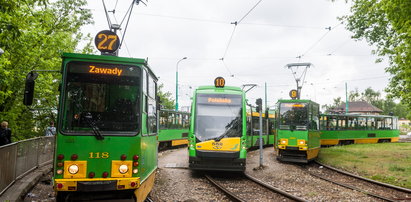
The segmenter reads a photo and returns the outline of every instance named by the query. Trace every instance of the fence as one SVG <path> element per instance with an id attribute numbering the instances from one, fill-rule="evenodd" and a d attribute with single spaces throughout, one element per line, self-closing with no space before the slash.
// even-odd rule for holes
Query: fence
<path id="1" fill-rule="evenodd" d="M 25 140 L 14 143 L 0 147 L 0 196 L 17 180 L 23 177 L 28 173 L 36 169 L 52 162 L 54 150 L 54 139 L 56 139 L 53 136 L 49 137 L 39 137 Z"/>

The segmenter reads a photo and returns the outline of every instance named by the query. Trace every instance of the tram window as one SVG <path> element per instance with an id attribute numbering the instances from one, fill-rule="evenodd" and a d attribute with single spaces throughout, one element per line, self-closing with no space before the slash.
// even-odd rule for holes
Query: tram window
<path id="1" fill-rule="evenodd" d="M 382 130 L 386 129 L 384 125 L 384 119 L 382 118 L 376 118 L 376 129 Z"/>
<path id="2" fill-rule="evenodd" d="M 338 127 L 337 125 L 338 130 L 345 130 L 347 128 L 346 125 L 346 116 L 340 116 L 342 117 L 338 117 Z"/>
<path id="3" fill-rule="evenodd" d="M 363 130 L 366 129 L 367 125 L 367 121 L 366 117 L 358 117 L 358 128 Z"/>
<path id="4" fill-rule="evenodd" d="M 160 129 L 165 129 L 167 128 L 168 120 L 168 112 L 166 111 L 160 111 Z"/>
<path id="5" fill-rule="evenodd" d="M 319 106 L 317 105 L 312 105 L 312 115 L 310 123 L 311 123 L 310 128 L 313 130 L 319 130 Z"/>
<path id="6" fill-rule="evenodd" d="M 147 74 L 145 70 L 143 70 L 143 77 L 142 75 L 143 81 L 142 79 L 143 86 L 142 84 L 143 93 L 147 95 Z"/>
<path id="7" fill-rule="evenodd" d="M 349 130 L 358 129 L 358 117 L 348 117 L 347 122 L 347 129 Z"/>
<path id="8" fill-rule="evenodd" d="M 397 128 L 393 127 L 393 118 L 389 117 L 390 118 L 385 118 L 384 121 L 384 125 L 386 129 L 395 129 Z"/>
<path id="9" fill-rule="evenodd" d="M 157 106 L 155 97 L 156 91 L 156 84 L 151 76 L 149 76 L 148 79 L 148 85 L 149 89 L 148 90 L 148 94 L 149 96 L 147 100 L 148 100 L 148 122 L 149 134 L 156 134 L 157 132 Z"/>
<path id="10" fill-rule="evenodd" d="M 337 117 L 333 116 L 329 116 L 331 117 L 328 117 L 327 124 L 327 130 L 336 130 L 337 126 Z"/>
<path id="11" fill-rule="evenodd" d="M 374 130 L 376 125 L 375 124 L 375 118 L 371 117 L 367 117 L 367 129 L 369 129 Z"/>
<path id="12" fill-rule="evenodd" d="M 394 117 L 390 120 L 392 120 L 392 128 L 391 129 L 399 130 L 398 129 L 398 118 L 396 117 Z"/>
<path id="13" fill-rule="evenodd" d="M 150 78 L 149 76 L 148 83 L 148 93 L 149 97 L 154 98 L 155 98 L 156 92 L 156 84 L 151 76 Z"/>
<path id="14" fill-rule="evenodd" d="M 175 121 L 174 115 L 176 115 L 172 112 L 170 112 L 168 113 L 168 117 L 167 128 L 168 128 L 170 129 L 174 127 Z"/>

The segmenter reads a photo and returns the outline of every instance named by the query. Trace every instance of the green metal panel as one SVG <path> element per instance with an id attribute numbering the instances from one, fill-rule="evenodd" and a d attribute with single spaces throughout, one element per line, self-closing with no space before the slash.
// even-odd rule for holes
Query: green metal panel
<path id="1" fill-rule="evenodd" d="M 59 154 L 65 155 L 63 161 L 70 161 L 71 156 L 75 154 L 79 155 L 77 161 L 87 161 L 87 174 L 90 172 L 95 172 L 97 178 L 101 178 L 103 172 L 111 173 L 111 160 L 121 160 L 120 156 L 124 154 L 127 156 L 127 160 L 132 160 L 133 155 L 142 155 L 140 144 L 141 139 L 140 136 L 124 137 L 107 137 L 103 140 L 98 140 L 93 136 L 66 136 L 58 134 L 56 138 L 56 145 L 55 160 Z M 58 179 L 62 179 L 63 175 L 57 175 L 53 178 Z M 57 159 L 54 163 L 54 168 L 57 168 Z M 137 174 L 133 174 L 134 177 L 140 176 L 141 172 Z M 146 165 L 138 166 L 139 170 Z"/>
<path id="2" fill-rule="evenodd" d="M 297 147 L 297 140 L 302 139 L 308 141 L 309 139 L 309 132 L 307 131 L 301 131 L 293 130 L 295 131 L 285 130 L 278 130 L 278 140 L 283 139 L 288 139 L 288 146 L 293 146 Z"/>
<path id="3" fill-rule="evenodd" d="M 187 137 L 182 137 L 183 132 L 184 133 L 188 133 L 190 131 L 187 129 L 161 129 L 158 136 L 158 140 L 159 142 L 166 141 L 176 140 L 183 139 L 187 139 Z"/>
<path id="4" fill-rule="evenodd" d="M 380 138 L 378 139 L 385 138 L 392 138 L 399 137 L 399 130 L 322 130 L 321 133 L 321 139 L 327 140 L 328 139 L 339 139 L 343 140 L 352 139 L 371 139 Z M 368 134 L 375 134 L 375 137 L 369 137 Z"/>

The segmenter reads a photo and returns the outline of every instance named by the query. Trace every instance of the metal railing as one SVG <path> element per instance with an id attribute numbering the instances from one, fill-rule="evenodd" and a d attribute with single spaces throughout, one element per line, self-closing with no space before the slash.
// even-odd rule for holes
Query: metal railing
<path id="1" fill-rule="evenodd" d="M 53 135 L 49 137 L 39 137 L 25 140 L 6 145 L 0 147 L 0 196 L 17 180 L 23 177 L 30 172 L 36 169 L 52 162 L 53 161 L 54 147 L 55 139 Z"/>

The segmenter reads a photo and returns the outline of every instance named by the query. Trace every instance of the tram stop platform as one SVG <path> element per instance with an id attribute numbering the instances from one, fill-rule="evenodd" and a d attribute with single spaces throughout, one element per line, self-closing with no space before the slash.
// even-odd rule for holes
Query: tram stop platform
<path id="1" fill-rule="evenodd" d="M 21 178 L 16 180 L 0 197 L 0 202 L 19 202 L 24 201 L 24 198 L 27 193 L 37 184 L 41 177 L 45 175 L 49 172 L 50 172 L 52 168 L 52 164 L 48 164 L 29 173 Z"/>

